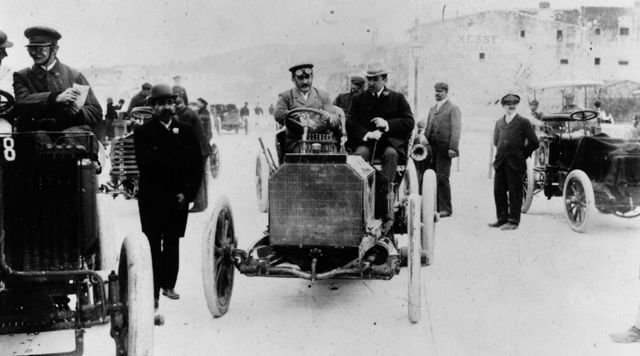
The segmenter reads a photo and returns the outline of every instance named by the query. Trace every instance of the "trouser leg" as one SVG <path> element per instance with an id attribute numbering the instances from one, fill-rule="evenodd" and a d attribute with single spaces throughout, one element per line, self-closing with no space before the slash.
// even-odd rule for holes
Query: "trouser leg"
<path id="1" fill-rule="evenodd" d="M 497 220 L 501 222 L 507 222 L 509 215 L 509 211 L 507 193 L 507 182 L 505 168 L 506 164 L 504 164 L 496 169 L 495 168 L 494 183 L 494 197 L 496 208 L 496 212 Z"/>
<path id="2" fill-rule="evenodd" d="M 201 211 L 207 209 L 207 197 L 206 170 L 203 170 L 203 175 L 201 181 L 199 190 L 194 202 L 193 211 Z M 204 155 L 202 161 L 203 168 L 205 169 L 209 166 L 207 166 L 208 155 Z"/>
<path id="3" fill-rule="evenodd" d="M 154 291 L 154 297 L 156 300 L 159 299 L 160 282 L 161 270 L 161 238 L 158 236 L 147 236 L 150 247 L 151 253 L 152 263 Z"/>
<path id="4" fill-rule="evenodd" d="M 512 169 L 511 167 L 507 167 L 507 173 L 509 196 L 509 222 L 513 223 L 517 225 L 520 222 L 521 210 L 523 198 L 523 175 L 522 173 Z"/>
<path id="5" fill-rule="evenodd" d="M 179 242 L 180 238 L 176 237 L 167 238 L 166 236 L 163 240 L 162 249 L 162 254 L 161 277 L 160 281 L 162 289 L 174 289 L 177 279 L 179 267 Z"/>
<path id="6" fill-rule="evenodd" d="M 387 179 L 390 184 L 394 182 L 397 169 L 399 154 L 392 146 L 387 146 L 389 147 L 384 148 L 381 154 L 382 167 L 381 172 Z"/>
<path id="7" fill-rule="evenodd" d="M 450 183 L 449 181 L 451 165 L 451 158 L 445 155 L 439 154 L 433 158 L 435 158 L 435 163 L 437 183 L 437 202 L 438 212 L 443 211 L 452 212 L 451 193 Z"/>
<path id="8" fill-rule="evenodd" d="M 355 148 L 354 154 L 359 155 L 367 162 L 371 161 L 371 157 L 372 151 L 368 146 L 362 145 Z"/>

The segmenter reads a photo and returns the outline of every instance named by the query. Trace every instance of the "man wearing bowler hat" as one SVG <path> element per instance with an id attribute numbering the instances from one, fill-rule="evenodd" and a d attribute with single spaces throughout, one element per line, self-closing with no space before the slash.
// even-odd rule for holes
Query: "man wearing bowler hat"
<path id="1" fill-rule="evenodd" d="M 347 118 L 350 110 L 352 100 L 354 96 L 362 92 L 364 87 L 364 78 L 358 75 L 350 76 L 350 91 L 346 93 L 342 93 L 337 96 L 336 97 L 333 104 L 338 107 L 340 107 L 344 111 Z"/>
<path id="2" fill-rule="evenodd" d="M 142 230 L 148 238 L 151 249 L 154 278 L 154 295 L 157 305 L 161 287 L 164 295 L 171 299 L 179 299 L 179 295 L 175 290 L 179 266 L 179 239 L 184 236 L 188 217 L 188 204 L 196 198 L 203 172 L 199 142 L 192 127 L 177 121 L 175 104 L 176 96 L 169 85 L 161 84 L 152 87 L 147 100 L 153 111 L 153 118 L 134 130 L 135 153 L 140 175 L 138 203 Z"/>
<path id="3" fill-rule="evenodd" d="M 102 120 L 102 109 L 90 86 L 86 98 L 82 103 L 78 101 L 81 97 L 82 91 L 73 85 L 89 86 L 88 82 L 80 72 L 64 64 L 57 58 L 58 44 L 62 34 L 51 28 L 38 26 L 25 29 L 24 34 L 29 41 L 26 49 L 34 62 L 33 66 L 14 73 L 13 89 L 16 97 L 15 112 L 18 118 L 17 129 L 21 131 L 32 130 L 45 130 L 60 131 L 68 129 L 75 130 L 91 130 L 95 124 Z"/>
<path id="4" fill-rule="evenodd" d="M 281 125 L 286 126 L 286 133 L 284 147 L 284 153 L 300 152 L 300 147 L 299 142 L 303 133 L 303 128 L 299 122 L 302 117 L 301 113 L 296 113 L 289 116 L 288 112 L 293 109 L 300 108 L 311 108 L 321 110 L 322 112 L 319 118 L 318 115 L 309 115 L 310 121 L 314 126 L 319 128 L 318 131 L 332 131 L 339 135 L 340 121 L 331 103 L 328 93 L 325 92 L 313 86 L 313 64 L 300 64 L 289 68 L 294 88 L 288 90 L 279 94 L 274 116 L 275 120 Z"/>
<path id="5" fill-rule="evenodd" d="M 0 31 L 0 65 L 1 65 L 3 58 L 7 57 L 8 55 L 5 48 L 9 48 L 13 46 L 13 42 L 9 41 L 7 35 L 2 31 Z"/>
<path id="6" fill-rule="evenodd" d="M 493 140 L 496 147 L 495 159 L 493 165 L 495 170 L 494 181 L 494 196 L 496 208 L 497 221 L 488 225 L 503 230 L 513 230 L 518 228 L 520 222 L 521 208 L 523 200 L 523 191 L 522 187 L 524 175 L 526 174 L 526 160 L 538 146 L 539 142 L 531 123 L 516 112 L 517 106 L 520 101 L 520 96 L 513 94 L 507 94 L 500 100 L 506 114 L 496 122 Z"/>
<path id="7" fill-rule="evenodd" d="M 414 120 L 410 106 L 403 94 L 391 90 L 386 87 L 388 72 L 383 62 L 373 62 L 368 65 L 366 74 L 367 82 L 367 90 L 353 97 L 346 125 L 349 146 L 354 149 L 355 153 L 362 156 L 365 160 L 370 161 L 372 157 L 381 158 L 382 164 L 381 174 L 385 181 L 376 181 L 377 187 L 382 188 L 379 192 L 377 202 L 384 203 L 390 191 L 390 184 L 394 182 L 398 162 L 406 160 L 408 144 L 414 125 Z M 393 210 L 391 206 L 378 206 L 378 215 L 382 215 L 388 221 L 393 219 Z"/>

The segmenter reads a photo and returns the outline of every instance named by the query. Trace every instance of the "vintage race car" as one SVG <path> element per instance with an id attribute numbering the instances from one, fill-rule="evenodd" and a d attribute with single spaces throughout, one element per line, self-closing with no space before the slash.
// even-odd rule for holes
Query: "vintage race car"
<path id="1" fill-rule="evenodd" d="M 596 210 L 605 213 L 627 218 L 640 216 L 640 140 L 613 138 L 604 133 L 593 120 L 598 116 L 596 111 L 582 110 L 570 113 L 543 115 L 541 120 L 544 124 L 540 136 L 540 146 L 528 163 L 527 172 L 523 182 L 523 212 L 529 211 L 534 195 L 542 191 L 548 199 L 554 196 L 563 196 L 566 218 L 573 231 L 586 232 Z"/>
<path id="2" fill-rule="evenodd" d="M 247 117 L 241 117 L 237 108 L 234 104 L 228 104 L 223 112 L 219 112 L 215 117 L 214 128 L 219 135 L 221 130 L 231 131 L 235 131 L 237 134 L 239 130 L 244 129 L 246 135 L 249 129 Z"/>
<path id="3" fill-rule="evenodd" d="M 79 355 L 83 353 L 84 329 L 99 324 L 111 323 L 111 335 L 116 342 L 116 355 L 152 355 L 154 321 L 161 323 L 161 318 L 154 318 L 153 287 L 150 250 L 145 236 L 136 234 L 125 237 L 118 256 L 109 205 L 111 199 L 98 193 L 96 173 L 102 168 L 98 158 L 98 139 L 90 132 L 39 132 L 0 133 L 3 153 L 0 158 L 0 285 L 0 339 L 4 337 L 17 338 L 66 330 L 71 332 L 75 348 L 49 354 Z M 7 113 L 6 103 L 14 101 L 8 93 L 0 92 L 3 99 L 2 112 Z"/>
<path id="4" fill-rule="evenodd" d="M 358 156 L 347 155 L 328 134 L 311 134 L 306 127 L 301 142 L 301 153 L 284 155 L 282 164 L 277 165 L 269 153 L 263 167 L 270 172 L 261 183 L 268 192 L 269 223 L 267 231 L 249 251 L 238 249 L 231 209 L 226 197 L 218 201 L 208 226 L 203 248 L 203 282 L 207 304 L 212 315 L 217 317 L 225 314 L 229 308 L 235 269 L 247 276 L 303 278 L 312 281 L 327 279 L 390 279 L 400 272 L 401 265 L 409 265 L 408 297 L 409 319 L 415 323 L 420 319 L 421 297 L 421 266 L 432 263 L 436 216 L 436 179 L 433 170 L 425 171 L 422 197 L 418 193 L 418 179 L 412 160 L 399 167 L 390 200 L 376 201 L 379 173 L 375 167 Z M 394 223 L 384 222 L 382 217 L 387 213 L 387 204 L 391 204 L 394 214 Z M 408 234 L 408 247 L 401 248 L 397 243 L 400 234 Z M 313 109 L 301 108 L 292 110 L 289 114 L 304 112 L 319 112 Z"/>

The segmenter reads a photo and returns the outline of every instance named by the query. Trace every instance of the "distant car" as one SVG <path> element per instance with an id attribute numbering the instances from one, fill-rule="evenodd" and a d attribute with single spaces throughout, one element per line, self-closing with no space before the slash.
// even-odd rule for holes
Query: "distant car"
<path id="1" fill-rule="evenodd" d="M 597 116 L 597 111 L 581 110 L 575 112 L 543 115 L 541 120 L 544 124 L 541 129 L 540 146 L 532 159 L 528 160 L 527 172 L 523 182 L 524 197 L 523 204 L 523 213 L 529 210 L 534 195 L 542 191 L 548 199 L 554 196 L 563 196 L 566 220 L 574 231 L 585 232 L 591 224 L 595 211 L 627 218 L 640 216 L 640 139 L 627 139 L 610 137 L 597 125 L 589 125 Z"/>
<path id="2" fill-rule="evenodd" d="M 221 130 L 231 131 L 235 131 L 237 134 L 242 128 L 247 135 L 249 130 L 248 121 L 246 117 L 241 117 L 238 109 L 235 104 L 227 104 L 222 113 L 218 112 L 215 117 L 215 121 L 214 126 L 217 133 L 220 134 Z"/>

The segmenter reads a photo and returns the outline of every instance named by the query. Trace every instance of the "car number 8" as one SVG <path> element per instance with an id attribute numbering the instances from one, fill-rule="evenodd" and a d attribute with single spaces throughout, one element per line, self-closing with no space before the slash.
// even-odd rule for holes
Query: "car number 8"
<path id="1" fill-rule="evenodd" d="M 4 156 L 5 160 L 10 161 L 14 161 L 16 157 L 16 152 L 14 148 L 14 139 L 11 137 L 4 137 L 3 140 Z"/>

